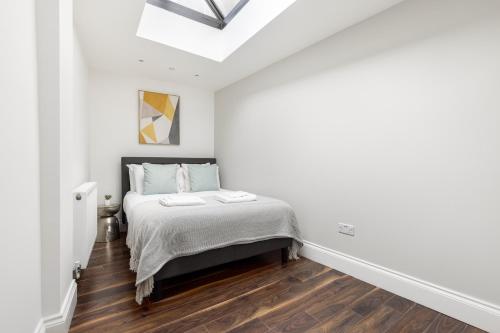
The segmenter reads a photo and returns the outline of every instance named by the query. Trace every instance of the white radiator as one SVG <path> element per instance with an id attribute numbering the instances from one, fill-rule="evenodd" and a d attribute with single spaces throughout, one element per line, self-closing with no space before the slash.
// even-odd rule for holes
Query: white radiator
<path id="1" fill-rule="evenodd" d="M 74 189 L 73 194 L 74 233 L 73 237 L 74 241 L 74 262 L 80 262 L 82 269 L 86 268 L 88 263 L 91 252 L 96 239 L 97 229 L 97 182 L 89 182 L 81 185 Z"/>

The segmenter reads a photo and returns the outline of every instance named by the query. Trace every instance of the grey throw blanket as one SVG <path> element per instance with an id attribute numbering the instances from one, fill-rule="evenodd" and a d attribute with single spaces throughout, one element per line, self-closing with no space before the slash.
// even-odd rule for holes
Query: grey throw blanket
<path id="1" fill-rule="evenodd" d="M 291 207 L 283 201 L 259 196 L 257 201 L 244 203 L 224 204 L 217 201 L 212 197 L 204 197 L 208 204 L 201 206 L 177 207 L 164 207 L 157 201 L 149 201 L 138 204 L 129 211 L 128 218 L 129 222 L 127 240 L 127 245 L 131 251 L 130 268 L 137 273 L 136 282 L 136 301 L 141 304 L 143 298 L 147 296 L 152 292 L 154 283 L 153 275 L 159 271 L 167 262 L 177 257 L 192 255 L 209 250 L 237 244 L 249 243 L 276 238 L 288 237 L 293 239 L 292 245 L 290 249 L 290 258 L 295 260 L 302 242 L 295 214 Z"/>

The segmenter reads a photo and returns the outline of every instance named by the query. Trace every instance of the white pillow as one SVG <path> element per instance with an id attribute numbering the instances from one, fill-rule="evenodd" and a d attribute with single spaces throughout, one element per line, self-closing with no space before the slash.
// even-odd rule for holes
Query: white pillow
<path id="1" fill-rule="evenodd" d="M 183 192 L 187 192 L 185 190 L 185 182 L 184 171 L 182 167 L 179 167 L 177 170 L 177 183 L 178 191 L 179 193 Z"/>
<path id="2" fill-rule="evenodd" d="M 185 163 L 181 164 L 181 168 L 183 176 L 183 191 L 181 192 L 191 192 L 190 181 L 189 174 L 189 170 L 188 165 L 190 164 L 183 164 Z M 217 170 L 217 179 L 218 187 L 220 188 L 219 168 L 217 164 L 216 166 Z M 210 163 L 205 163 L 203 164 L 199 164 L 202 165 L 210 165 Z"/>
<path id="3" fill-rule="evenodd" d="M 142 165 L 138 164 L 130 164 L 126 166 L 129 168 L 130 185 L 131 191 L 136 192 L 139 194 L 144 194 L 144 169 Z M 185 184 L 182 167 L 177 169 L 177 192 L 183 192 L 184 184 Z"/>
<path id="4" fill-rule="evenodd" d="M 139 194 L 143 194 L 144 192 L 144 169 L 142 165 L 134 164 L 129 165 L 131 166 L 133 171 L 134 187 L 135 191 Z"/>
<path id="5" fill-rule="evenodd" d="M 129 172 L 129 177 L 130 191 L 135 192 L 136 192 L 135 178 L 134 171 L 136 169 L 134 169 L 136 165 L 130 164 L 127 165 Z"/>

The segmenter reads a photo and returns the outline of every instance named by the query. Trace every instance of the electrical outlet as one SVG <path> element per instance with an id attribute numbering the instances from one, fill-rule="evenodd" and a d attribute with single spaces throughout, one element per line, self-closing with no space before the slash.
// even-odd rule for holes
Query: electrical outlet
<path id="1" fill-rule="evenodd" d="M 338 231 L 339 233 L 348 235 L 353 236 L 355 235 L 355 227 L 352 225 L 342 223 L 338 223 Z"/>

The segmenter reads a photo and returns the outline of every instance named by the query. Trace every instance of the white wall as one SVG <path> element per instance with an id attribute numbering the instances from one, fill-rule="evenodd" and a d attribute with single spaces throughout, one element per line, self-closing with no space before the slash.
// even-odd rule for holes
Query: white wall
<path id="1" fill-rule="evenodd" d="M 88 81 L 89 71 L 76 31 L 74 31 L 73 36 L 74 43 L 73 64 L 74 79 L 73 86 L 74 95 L 73 124 L 73 166 L 72 185 L 75 187 L 85 182 L 89 181 L 90 172 L 89 149 L 89 134 L 88 136 L 89 126 L 88 99 Z"/>
<path id="2" fill-rule="evenodd" d="M 216 93 L 215 146 L 216 157 L 222 168 L 222 180 L 225 187 L 248 190 L 283 198 L 295 208 L 303 234 L 306 240 L 500 306 L 500 267 L 497 260 L 500 256 L 500 112 L 500 5 L 499 1 L 447 0 L 410 0 Z M 356 236 L 352 238 L 337 233 L 337 222 L 355 224 Z"/>
<path id="3" fill-rule="evenodd" d="M 77 184 L 73 184 L 73 172 L 74 160 L 78 153 L 74 149 L 74 136 L 76 125 L 74 121 L 75 110 L 74 95 L 74 50 L 73 1 L 63 0 L 59 0 L 59 36 L 60 40 L 59 47 L 60 56 L 58 73 L 60 77 L 59 95 L 60 101 L 60 107 L 59 114 L 61 123 L 60 132 L 60 178 L 60 207 L 61 211 L 60 228 L 60 256 L 61 260 L 60 281 L 60 302 L 64 306 L 63 302 L 70 288 L 73 278 L 72 274 L 73 264 L 73 203 L 72 190 Z"/>
<path id="4" fill-rule="evenodd" d="M 35 16 L 35 0 L 22 0 L 3 3 L 0 13 L 0 42 L 2 49 L 0 56 L 0 118 L 1 134 L 0 147 L 4 157 L 0 166 L 2 177 L 0 192 L 0 197 L 2 212 L 0 252 L 1 271 L 0 296 L 0 327 L 3 332 L 22 333 L 34 331 L 41 318 L 40 228 L 39 210 L 38 117 Z"/>
<path id="5" fill-rule="evenodd" d="M 40 177 L 41 208 L 40 213 L 41 224 L 42 286 L 42 313 L 46 319 L 47 331 L 63 329 L 70 323 L 76 299 L 74 282 L 72 277 L 73 261 L 73 203 L 72 192 L 73 188 L 88 179 L 87 127 L 86 88 L 87 81 L 86 66 L 74 33 L 73 22 L 73 2 L 64 0 L 38 0 L 37 4 L 38 80 L 39 85 Z"/>
<path id="6" fill-rule="evenodd" d="M 42 275 L 42 310 L 44 316 L 49 316 L 60 310 L 60 260 L 54 259 L 60 256 L 60 179 L 59 175 L 60 169 L 60 129 L 61 123 L 59 113 L 60 108 L 59 87 L 60 83 L 59 66 L 59 5 L 58 0 L 36 0 L 37 15 L 36 20 L 38 64 L 39 129 L 40 165 L 40 215 L 41 237 Z"/>
<path id="7" fill-rule="evenodd" d="M 178 84 L 158 81 L 137 77 L 123 77 L 108 73 L 91 71 L 89 81 L 90 143 L 90 169 L 91 179 L 98 182 L 99 202 L 103 201 L 104 194 L 112 194 L 115 200 L 120 201 L 121 188 L 120 177 L 120 157 L 125 156 L 164 156 L 187 157 L 213 157 L 214 99 L 214 93 L 210 91 Z M 180 95 L 180 145 L 139 145 L 138 140 L 138 90 L 145 90 L 170 93 Z"/>

